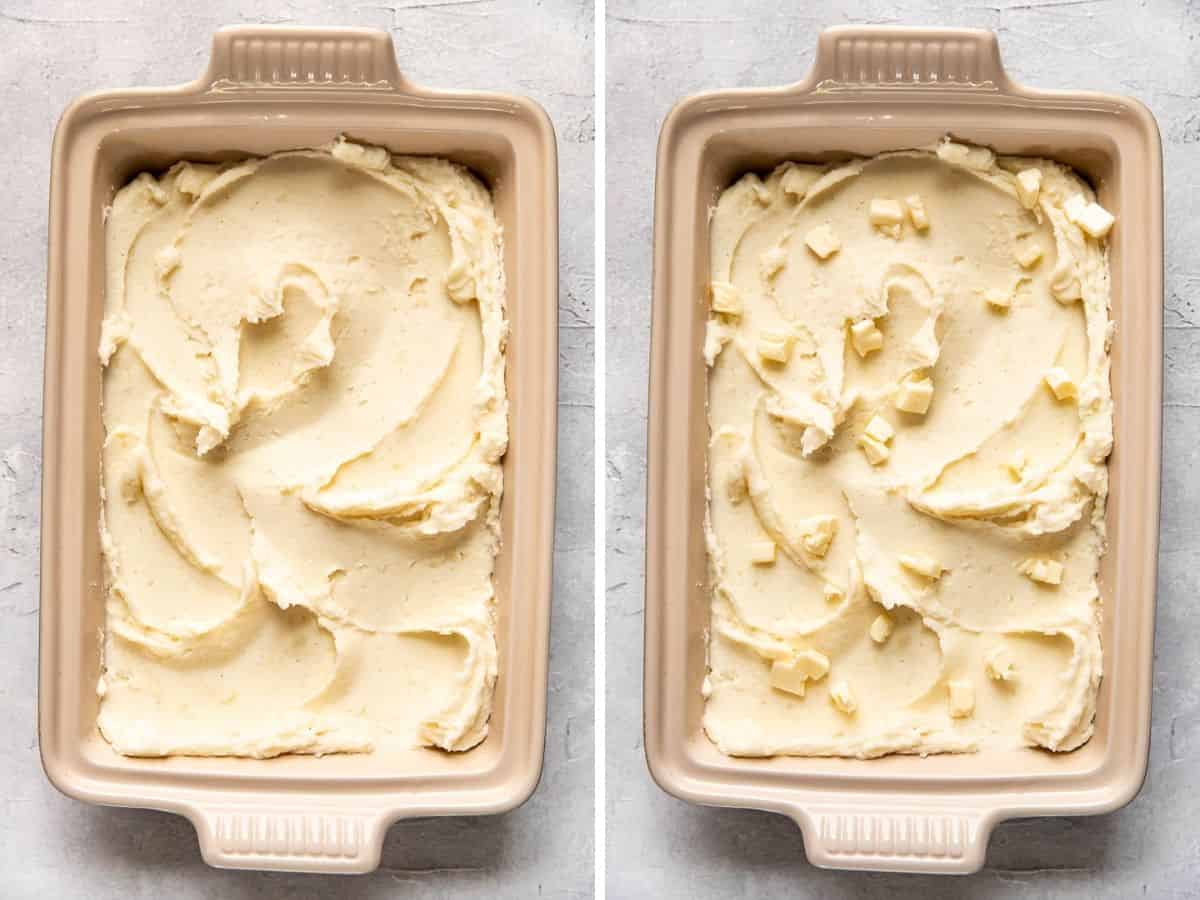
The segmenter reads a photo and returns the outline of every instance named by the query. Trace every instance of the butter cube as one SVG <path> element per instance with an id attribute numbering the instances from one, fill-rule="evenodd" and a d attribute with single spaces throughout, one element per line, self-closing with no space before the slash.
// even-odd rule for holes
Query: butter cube
<path id="1" fill-rule="evenodd" d="M 887 445 L 866 434 L 862 434 L 858 440 L 858 444 L 871 465 L 876 466 L 886 462 L 890 455 L 890 450 Z"/>
<path id="2" fill-rule="evenodd" d="M 804 697 L 807 681 L 819 681 L 829 672 L 829 660 L 824 654 L 813 650 L 804 650 L 787 660 L 777 660 L 773 662 L 770 672 L 770 682 L 773 688 Z"/>
<path id="3" fill-rule="evenodd" d="M 200 196 L 205 186 L 213 180 L 215 176 L 212 171 L 185 164 L 179 171 L 175 183 L 176 189 L 190 198 L 194 199 Z"/>
<path id="4" fill-rule="evenodd" d="M 930 580 L 938 580 L 946 570 L 939 562 L 927 555 L 919 554 L 901 554 L 898 558 L 899 564 L 908 571 Z"/>
<path id="5" fill-rule="evenodd" d="M 1080 217 L 1087 206 L 1088 202 L 1082 194 L 1074 194 L 1063 203 L 1063 210 L 1069 222 L 1077 224 Z"/>
<path id="6" fill-rule="evenodd" d="M 787 260 L 787 252 L 781 247 L 775 247 L 762 253 L 761 262 L 763 275 L 768 279 L 772 279 L 785 267 Z"/>
<path id="7" fill-rule="evenodd" d="M 975 706 L 975 693 L 971 681 L 964 680 L 952 680 L 948 682 L 949 704 L 949 712 L 952 718 L 964 718 L 969 717 L 973 714 Z"/>
<path id="8" fill-rule="evenodd" d="M 914 379 L 909 377 L 900 383 L 893 401 L 896 408 L 909 413 L 924 415 L 928 410 L 933 394 L 933 382 L 927 378 Z"/>
<path id="9" fill-rule="evenodd" d="M 713 281 L 710 286 L 710 304 L 713 311 L 724 315 L 735 316 L 740 316 L 743 309 L 743 303 L 740 293 L 736 287 L 728 282 L 718 281 Z"/>
<path id="10" fill-rule="evenodd" d="M 874 619 L 869 629 L 870 638 L 877 644 L 882 644 L 886 642 L 892 633 L 893 627 L 893 622 L 886 613 L 882 613 Z"/>
<path id="11" fill-rule="evenodd" d="M 852 324 L 850 328 L 852 345 L 860 357 L 864 358 L 871 353 L 880 350 L 883 345 L 883 334 L 876 326 L 872 319 L 863 319 Z"/>
<path id="12" fill-rule="evenodd" d="M 887 198 L 873 198 L 869 206 L 869 220 L 872 225 L 878 228 L 902 225 L 904 214 L 898 201 Z"/>
<path id="13" fill-rule="evenodd" d="M 815 179 L 813 172 L 791 164 L 786 170 L 780 180 L 781 187 L 785 194 L 797 201 L 802 200 L 806 195 L 809 188 Z"/>
<path id="14" fill-rule="evenodd" d="M 971 146 L 950 141 L 946 141 L 939 145 L 936 151 L 938 158 L 948 163 L 979 171 L 986 171 L 992 167 L 995 157 L 993 151 L 985 147 Z"/>
<path id="15" fill-rule="evenodd" d="M 1100 240 L 1108 234 L 1115 222 L 1115 217 L 1108 211 L 1095 202 L 1089 204 L 1077 224 L 1088 234 L 1095 239 Z"/>
<path id="16" fill-rule="evenodd" d="M 895 433 L 893 427 L 884 419 L 878 415 L 874 415 L 868 423 L 865 429 L 864 434 L 881 443 L 885 444 L 892 440 Z"/>
<path id="17" fill-rule="evenodd" d="M 1043 251 L 1039 244 L 1031 241 L 1024 241 L 1016 248 L 1015 255 L 1016 260 L 1021 267 L 1026 270 L 1031 269 L 1039 263 L 1043 255 Z"/>
<path id="18" fill-rule="evenodd" d="M 1071 197 L 1064 205 L 1064 211 L 1069 221 L 1075 224 L 1090 236 L 1096 239 L 1100 239 L 1107 235 L 1115 221 L 1111 213 L 1095 202 L 1087 202 L 1082 195 L 1076 195 Z"/>
<path id="19" fill-rule="evenodd" d="M 766 330 L 760 333 L 757 349 L 759 356 L 764 360 L 779 363 L 786 363 L 789 359 L 792 347 L 792 336 L 784 332 Z"/>
<path id="20" fill-rule="evenodd" d="M 1030 579 L 1036 582 L 1052 586 L 1061 585 L 1064 571 L 1063 565 L 1055 560 L 1038 558 L 1027 558 L 1019 564 L 1018 571 L 1025 575 Z"/>
<path id="21" fill-rule="evenodd" d="M 821 260 L 826 260 L 841 249 L 841 242 L 830 225 L 826 224 L 812 229 L 807 234 L 805 238 L 806 245 L 811 252 Z"/>
<path id="22" fill-rule="evenodd" d="M 775 563 L 776 559 L 776 544 L 772 541 L 769 540 L 765 541 L 757 541 L 752 543 L 750 549 L 750 558 L 752 563 L 756 565 L 770 565 Z"/>
<path id="23" fill-rule="evenodd" d="M 984 297 L 985 301 L 992 307 L 999 310 L 1006 310 L 1011 306 L 1012 298 L 1011 292 L 999 289 L 992 288 L 985 290 Z"/>
<path id="24" fill-rule="evenodd" d="M 1066 371 L 1060 367 L 1052 367 L 1043 378 L 1045 383 L 1057 399 L 1066 400 L 1076 398 L 1078 391 L 1077 386 Z"/>
<path id="25" fill-rule="evenodd" d="M 832 684 L 830 691 L 830 699 L 833 705 L 841 712 L 846 715 L 853 715 L 857 709 L 857 701 L 848 683 L 842 679 Z"/>
<path id="26" fill-rule="evenodd" d="M 939 562 L 924 554 L 903 554 L 898 557 L 898 561 L 903 568 L 927 579 L 938 580 L 946 570 Z"/>
<path id="27" fill-rule="evenodd" d="M 1024 208 L 1032 210 L 1038 202 L 1042 181 L 1042 173 L 1040 169 L 1032 168 L 1020 171 L 1016 176 L 1016 187 L 1018 198 Z"/>
<path id="28" fill-rule="evenodd" d="M 914 194 L 905 199 L 909 217 L 915 229 L 922 232 L 928 230 L 930 223 L 927 210 L 922 199 L 919 195 Z"/>
<path id="29" fill-rule="evenodd" d="M 802 536 L 801 542 L 806 551 L 812 555 L 820 558 L 825 556 L 836 534 L 838 522 L 837 518 L 827 515 L 810 518 L 800 523 L 800 528 Z"/>
<path id="30" fill-rule="evenodd" d="M 1004 647 L 994 647 L 985 658 L 985 670 L 989 678 L 995 681 L 1007 682 L 1015 679 L 1016 669 L 1015 664 Z"/>

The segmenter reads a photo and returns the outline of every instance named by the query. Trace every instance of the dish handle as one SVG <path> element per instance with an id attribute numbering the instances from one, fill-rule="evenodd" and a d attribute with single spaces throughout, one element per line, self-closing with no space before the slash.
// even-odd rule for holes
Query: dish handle
<path id="1" fill-rule="evenodd" d="M 404 83 L 398 67 L 391 35 L 384 31 L 362 28 L 327 28 L 252 25 L 224 27 L 215 32 L 208 69 L 197 85 L 203 90 L 221 91 L 242 88 L 318 88 L 322 87 L 396 89 Z"/>
<path id="2" fill-rule="evenodd" d="M 203 860 L 210 865 L 221 868 L 330 873 L 365 873 L 378 868 L 385 833 L 394 818 L 377 809 L 319 807 L 297 804 L 292 805 L 271 803 L 196 807 L 187 813 L 196 828 Z"/>
<path id="3" fill-rule="evenodd" d="M 880 807 L 866 804 L 841 803 L 827 806 L 809 806 L 789 812 L 801 827 L 808 859 L 813 864 L 823 868 L 944 874 L 968 874 L 979 870 L 984 864 L 987 844 L 995 823 L 994 817 L 977 809 L 927 807 L 923 808 Z"/>
<path id="4" fill-rule="evenodd" d="M 1011 85 L 1002 63 L 997 38 L 993 32 L 977 29 L 923 28 L 873 26 L 840 26 L 826 29 L 819 37 L 813 69 L 805 86 L 819 90 L 834 90 L 840 88 L 909 88 L 925 85 L 973 90 L 1002 91 Z"/>

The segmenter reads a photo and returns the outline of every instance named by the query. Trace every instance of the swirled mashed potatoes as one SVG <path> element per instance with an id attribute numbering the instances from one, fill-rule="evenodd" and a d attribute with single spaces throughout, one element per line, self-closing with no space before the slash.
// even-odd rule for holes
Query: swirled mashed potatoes
<path id="1" fill-rule="evenodd" d="M 708 538 L 712 610 L 704 729 L 721 750 L 732 755 L 830 755 L 868 757 L 1026 746 L 1070 751 L 1090 738 L 1101 669 L 1098 586 L 1112 421 L 1109 375 L 1109 280 L 1104 239 L 1113 221 L 1074 172 L 1046 160 L 996 157 L 985 149 L 947 142 L 932 150 L 894 153 L 830 168 L 785 164 L 764 180 L 748 174 L 722 194 L 711 223 L 711 311 L 706 342 L 710 432 Z"/>
<path id="2" fill-rule="evenodd" d="M 441 159 L 393 157 L 385 150 L 340 140 L 323 149 L 288 152 L 224 167 L 180 163 L 159 179 L 143 173 L 116 195 L 107 224 L 107 294 L 101 345 L 104 426 L 102 523 L 107 605 L 99 729 L 120 753 L 264 756 L 425 746 L 465 751 L 486 735 L 496 668 L 492 573 L 499 540 L 500 461 L 506 449 L 505 324 L 499 229 L 489 192 L 464 169 Z"/>

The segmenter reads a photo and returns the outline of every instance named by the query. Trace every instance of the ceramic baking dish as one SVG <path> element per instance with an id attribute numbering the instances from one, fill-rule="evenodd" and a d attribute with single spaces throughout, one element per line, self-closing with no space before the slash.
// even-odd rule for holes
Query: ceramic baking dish
<path id="1" fill-rule="evenodd" d="M 652 775 L 666 791 L 692 802 L 772 810 L 793 817 L 802 830 L 809 859 L 819 867 L 966 873 L 980 868 L 995 823 L 1011 817 L 1101 813 L 1128 803 L 1143 782 L 1148 752 L 1160 469 L 1162 330 L 1162 186 L 1160 141 L 1152 115 L 1136 101 L 1092 93 L 1050 93 L 1017 86 L 1004 74 L 994 34 L 976 31 L 849 27 L 823 32 L 811 74 L 800 84 L 778 89 L 724 91 L 687 98 L 670 113 L 661 132 L 657 164 L 648 490 L 645 690 L 645 744 Z M 1110 238 L 1115 335 L 1112 372 L 1116 434 L 1107 517 L 1109 544 L 1102 565 L 1104 671 L 1094 736 L 1082 749 L 1061 756 L 1033 750 L 927 757 L 892 757 L 871 761 L 808 758 L 736 759 L 720 754 L 700 728 L 709 600 L 702 525 L 705 506 L 706 370 L 701 352 L 707 309 L 709 214 L 719 192 L 748 170 L 767 171 L 783 160 L 822 161 L 931 144 L 946 134 L 1006 153 L 1045 156 L 1070 164 L 1088 177 L 1119 221 Z"/>
<path id="2" fill-rule="evenodd" d="M 553 128 L 543 111 L 530 100 L 500 94 L 434 91 L 414 86 L 400 75 L 389 35 L 367 30 L 250 27 L 217 32 L 207 73 L 197 82 L 173 88 L 128 90 L 91 95 L 76 102 L 62 116 L 54 141 L 51 184 L 43 458 L 39 720 L 42 763 L 51 782 L 69 796 L 97 803 L 162 809 L 185 815 L 196 825 L 205 861 L 224 867 L 343 872 L 369 871 L 378 865 L 384 831 L 403 817 L 496 813 L 518 806 L 537 786 L 543 751 L 555 472 L 557 332 L 557 167 Z M 341 133 L 406 154 L 442 155 L 472 167 L 491 187 L 502 226 L 511 336 L 509 346 L 510 448 L 503 467 L 502 548 L 497 562 L 500 668 L 489 735 L 481 745 L 461 755 L 430 750 L 265 760 L 196 758 L 132 759 L 114 754 L 95 726 L 103 610 L 98 522 L 101 372 L 96 353 L 103 302 L 105 209 L 116 189 L 141 170 L 161 170 L 179 159 L 217 161 L 323 144 Z"/>

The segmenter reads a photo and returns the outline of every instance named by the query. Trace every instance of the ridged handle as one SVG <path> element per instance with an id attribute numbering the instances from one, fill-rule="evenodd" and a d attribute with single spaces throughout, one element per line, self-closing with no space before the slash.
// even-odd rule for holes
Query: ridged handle
<path id="1" fill-rule="evenodd" d="M 979 870 L 984 862 L 991 825 L 981 814 L 954 810 L 921 810 L 873 811 L 865 808 L 830 807 L 806 810 L 796 817 L 804 832 L 806 853 L 814 865 L 839 869 L 866 869 L 875 871 L 967 873 Z"/>
<path id="2" fill-rule="evenodd" d="M 908 87 L 922 85 L 976 89 L 996 90 L 1006 85 L 1008 80 L 1001 61 L 996 35 L 990 31 L 965 29 L 926 29 L 895 27 L 846 26 L 827 29 L 819 38 L 813 77 L 818 87 Z"/>
<path id="3" fill-rule="evenodd" d="M 256 809 L 240 808 L 207 808 L 196 811 L 191 817 L 197 830 L 203 859 L 210 865 L 223 868 L 311 872 L 358 873 L 373 871 L 378 866 L 387 822 L 380 813 L 357 811 L 318 811 L 299 809 Z"/>
<path id="4" fill-rule="evenodd" d="M 204 82 L 214 90 L 244 87 L 351 87 L 385 89 L 399 87 L 401 79 L 390 34 L 379 30 L 352 28 L 310 28 L 283 26 L 234 26 L 219 30 L 214 37 L 211 58 Z"/>

